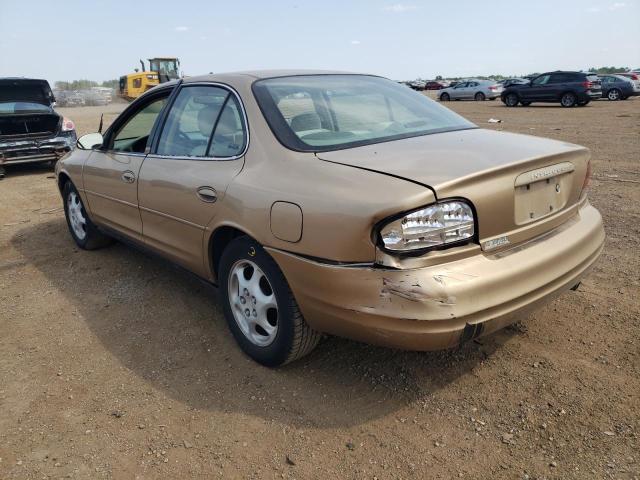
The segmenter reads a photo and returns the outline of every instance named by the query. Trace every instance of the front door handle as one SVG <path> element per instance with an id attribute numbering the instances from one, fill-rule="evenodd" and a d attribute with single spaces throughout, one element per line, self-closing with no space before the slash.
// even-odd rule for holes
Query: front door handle
<path id="1" fill-rule="evenodd" d="M 216 202 L 217 198 L 217 193 L 215 189 L 211 187 L 207 186 L 202 186 L 197 189 L 197 194 L 198 198 L 204 202 L 208 203 L 212 203 Z"/>
<path id="2" fill-rule="evenodd" d="M 121 179 L 126 183 L 134 183 L 136 178 L 134 173 L 130 171 L 126 171 L 122 174 Z"/>

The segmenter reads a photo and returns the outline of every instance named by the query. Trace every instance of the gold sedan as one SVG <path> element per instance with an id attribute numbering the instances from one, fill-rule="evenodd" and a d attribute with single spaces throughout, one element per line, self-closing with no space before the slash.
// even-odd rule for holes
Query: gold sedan
<path id="1" fill-rule="evenodd" d="M 581 146 L 536 137 L 484 130 L 422 95 L 389 80 L 374 76 L 310 71 L 272 71 L 211 75 L 175 81 L 156 87 L 132 103 L 104 133 L 81 136 L 76 150 L 57 164 L 56 172 L 71 236 L 82 249 L 95 249 L 120 238 L 163 256 L 219 286 L 227 323 L 242 349 L 255 360 L 270 367 L 290 362 L 311 351 L 325 333 L 393 347 L 420 350 L 447 348 L 502 328 L 565 290 L 575 286 L 600 254 L 605 238 L 600 213 L 589 204 L 586 194 L 590 173 L 589 151 Z"/>

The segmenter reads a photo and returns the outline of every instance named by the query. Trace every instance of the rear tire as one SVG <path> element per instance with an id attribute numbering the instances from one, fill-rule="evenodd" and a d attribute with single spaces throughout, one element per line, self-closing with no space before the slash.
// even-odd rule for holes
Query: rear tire
<path id="1" fill-rule="evenodd" d="M 258 243 L 248 237 L 244 236 L 234 240 L 227 246 L 222 254 L 219 271 L 220 289 L 225 317 L 232 334 L 242 350 L 256 362 L 269 367 L 280 366 L 298 359 L 312 351 L 322 338 L 322 334 L 312 329 L 305 321 L 286 279 L 276 263 Z"/>
<path id="2" fill-rule="evenodd" d="M 577 104 L 577 98 L 575 94 L 571 92 L 568 92 L 563 94 L 560 100 L 561 105 L 568 108 L 573 107 Z"/>
<path id="3" fill-rule="evenodd" d="M 517 94 L 513 93 L 508 93 L 504 98 L 504 102 L 507 107 L 515 107 L 517 106 L 519 101 L 518 96 Z"/>
<path id="4" fill-rule="evenodd" d="M 68 180 L 63 187 L 63 196 L 64 210 L 67 223 L 71 235 L 78 247 L 87 250 L 93 250 L 107 246 L 113 242 L 112 238 L 102 233 L 93 223 L 87 214 L 80 196 L 72 183 Z"/>
<path id="5" fill-rule="evenodd" d="M 609 90 L 607 94 L 607 96 L 608 100 L 613 101 L 617 101 L 621 99 L 622 98 L 622 94 L 620 90 L 616 88 L 612 88 L 614 89 Z"/>
<path id="6" fill-rule="evenodd" d="M 450 100 L 450 96 L 449 94 L 445 92 L 440 95 L 440 101 L 448 101 Z"/>
<path id="7" fill-rule="evenodd" d="M 479 92 L 475 94 L 474 99 L 476 101 L 483 101 L 487 98 L 486 97 L 483 92 Z"/>

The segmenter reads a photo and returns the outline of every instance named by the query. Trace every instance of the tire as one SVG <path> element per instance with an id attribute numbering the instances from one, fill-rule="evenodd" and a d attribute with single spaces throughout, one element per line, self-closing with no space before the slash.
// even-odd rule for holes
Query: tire
<path id="1" fill-rule="evenodd" d="M 482 101 L 486 100 L 486 96 L 481 92 L 479 92 L 475 94 L 474 99 L 476 101 Z"/>
<path id="2" fill-rule="evenodd" d="M 517 94 L 513 93 L 508 93 L 504 98 L 504 102 L 507 107 L 515 107 L 517 106 L 519 101 L 518 96 Z"/>
<path id="3" fill-rule="evenodd" d="M 608 100 L 613 101 L 617 101 L 621 99 L 622 97 L 622 93 L 619 89 L 615 88 L 608 90 L 607 96 Z"/>
<path id="4" fill-rule="evenodd" d="M 568 108 L 573 107 L 577 104 L 577 98 L 575 94 L 571 92 L 568 92 L 563 94 L 560 100 L 561 105 Z"/>
<path id="5" fill-rule="evenodd" d="M 521 105 L 526 107 L 528 106 L 533 102 L 527 101 L 523 101 L 519 103 L 523 104 Z"/>
<path id="6" fill-rule="evenodd" d="M 70 233 L 77 246 L 85 250 L 92 250 L 104 247 L 114 242 L 113 239 L 100 231 L 91 220 L 87 214 L 80 196 L 72 183 L 68 180 L 63 187 L 63 200 L 65 216 Z"/>
<path id="7" fill-rule="evenodd" d="M 256 362 L 269 367 L 280 366 L 298 359 L 312 351 L 322 338 L 322 334 L 314 330 L 306 323 L 290 288 L 283 274 L 275 262 L 259 244 L 247 236 L 234 239 L 225 249 L 221 256 L 219 272 L 220 291 L 226 321 L 235 339 L 243 351 Z"/>
<path id="8" fill-rule="evenodd" d="M 448 101 L 450 100 L 450 96 L 449 94 L 445 92 L 440 95 L 440 101 Z"/>

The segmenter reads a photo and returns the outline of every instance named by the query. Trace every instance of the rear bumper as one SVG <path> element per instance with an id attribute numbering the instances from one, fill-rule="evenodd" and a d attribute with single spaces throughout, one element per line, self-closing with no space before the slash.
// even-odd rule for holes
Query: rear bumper
<path id="1" fill-rule="evenodd" d="M 16 140 L 12 141 L 0 141 L 0 166 L 16 164 L 32 163 L 57 160 L 75 147 L 76 141 L 76 135 L 75 131 L 60 133 L 58 136 L 41 139 Z"/>
<path id="2" fill-rule="evenodd" d="M 494 254 L 478 253 L 466 258 L 443 264 L 415 269 L 395 270 L 370 267 L 327 265 L 274 249 L 268 249 L 284 273 L 308 323 L 317 330 L 370 343 L 411 350 L 432 350 L 452 347 L 462 342 L 497 330 L 515 321 L 576 284 L 597 259 L 603 247 L 605 237 L 601 216 L 597 210 L 585 202 L 576 216 L 556 229 L 526 243 Z"/>

